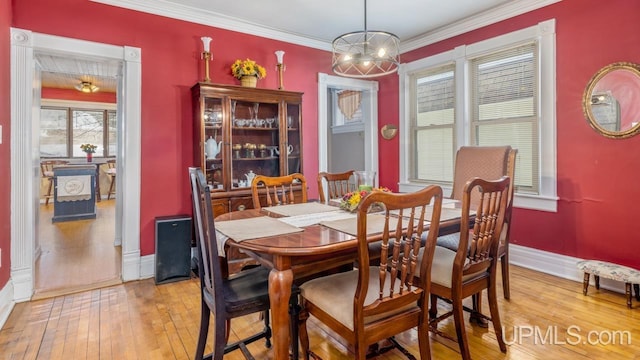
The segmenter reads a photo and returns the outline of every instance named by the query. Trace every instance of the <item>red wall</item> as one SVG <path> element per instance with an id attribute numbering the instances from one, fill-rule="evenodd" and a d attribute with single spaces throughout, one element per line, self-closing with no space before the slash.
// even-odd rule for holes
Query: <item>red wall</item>
<path id="1" fill-rule="evenodd" d="M 402 55 L 402 61 L 407 62 L 528 26 L 553 18 L 557 20 L 557 125 L 558 213 L 516 209 L 514 214 L 513 243 L 581 258 L 600 258 L 640 268 L 632 243 L 633 217 L 640 191 L 635 184 L 635 174 L 640 158 L 640 136 L 623 140 L 611 140 L 597 134 L 586 124 L 581 107 L 582 92 L 591 76 L 604 65 L 619 61 L 640 62 L 639 32 L 640 2 L 633 0 L 610 0 L 605 3 L 594 0 L 565 0 L 551 6 Z M 277 88 L 274 50 L 285 50 L 285 88 L 305 92 L 303 105 L 305 174 L 317 173 L 317 72 L 330 73 L 330 55 L 326 52 L 266 39 L 121 9 L 82 0 L 23 0 L 14 2 L 13 26 L 38 32 L 113 44 L 140 47 L 142 51 L 142 131 L 141 254 L 153 254 L 153 220 L 155 216 L 190 213 L 186 167 L 192 164 L 192 135 L 190 87 L 202 77 L 199 36 L 213 37 L 212 80 L 221 83 L 236 83 L 229 73 L 228 66 L 237 58 L 251 57 L 270 71 L 267 78 L 259 82 L 258 87 Z M 381 126 L 388 123 L 398 124 L 398 76 L 380 78 L 379 117 Z M 397 190 L 399 136 L 390 141 L 380 139 L 380 184 Z M 8 185 L 2 184 L 0 191 L 0 216 L 8 217 Z M 8 161 L 8 148 L 4 144 L 0 146 L 0 156 Z M 8 90 L 8 83 L 0 74 L 0 84 Z M 312 193 L 316 191 L 314 182 L 309 182 Z M 5 273 L 0 270 L 0 284 Z"/>
<path id="2" fill-rule="evenodd" d="M 11 0 L 0 0 L 0 126 L 2 126 L 2 140 L 0 146 L 0 220 L 0 249 L 2 249 L 2 253 L 0 257 L 1 264 L 0 271 L 0 290 L 4 287 L 8 281 L 10 276 L 10 246 L 11 242 L 10 225 L 10 204 L 11 200 L 10 195 L 11 188 L 10 177 L 10 32 L 9 32 L 11 16 Z"/>
<path id="3" fill-rule="evenodd" d="M 263 38 L 142 13 L 82 0 L 58 0 L 54 2 L 42 0 L 20 0 L 13 3 L 14 18 L 12 26 L 37 32 L 110 44 L 140 47 L 142 55 L 142 148 L 141 227 L 141 255 L 154 254 L 154 218 L 158 216 L 191 213 L 189 185 L 187 179 L 187 167 L 194 165 L 192 150 L 192 117 L 190 88 L 203 77 L 201 54 L 202 49 L 201 36 L 212 36 L 212 49 L 211 76 L 213 83 L 238 84 L 238 80 L 231 76 L 229 67 L 235 59 L 249 57 L 267 68 L 267 77 L 258 82 L 258 87 L 277 89 L 276 62 L 275 50 L 285 50 L 284 62 L 287 66 L 284 76 L 285 89 L 303 92 L 304 150 L 305 154 L 304 173 L 317 174 L 317 72 L 330 73 L 330 53 Z M 315 182 L 309 182 L 312 192 L 317 192 Z"/>
<path id="4" fill-rule="evenodd" d="M 608 139 L 596 133 L 586 122 L 582 109 L 583 92 L 590 78 L 605 65 L 621 61 L 640 63 L 640 0 L 612 0 L 605 3 L 594 0 L 565 0 L 553 5 L 468 33 L 402 55 L 402 63 L 409 62 L 448 50 L 463 44 L 469 44 L 505 33 L 528 27 L 552 18 L 556 18 L 556 45 L 557 135 L 558 211 L 554 213 L 515 209 L 512 236 L 513 243 L 534 248 L 581 258 L 597 258 L 640 268 L 640 261 L 634 244 L 639 237 L 634 233 L 640 190 L 637 185 L 640 160 L 640 136 L 621 140 Z M 386 91 L 387 87 L 398 89 L 398 77 L 388 77 L 381 83 L 380 114 L 381 123 L 397 121 L 397 104 L 388 104 L 386 99 L 397 99 L 397 91 Z M 380 141 L 381 168 L 390 166 L 390 160 L 399 158 L 397 142 Z M 381 183 L 398 183 L 398 170 L 391 172 L 381 171 Z"/>

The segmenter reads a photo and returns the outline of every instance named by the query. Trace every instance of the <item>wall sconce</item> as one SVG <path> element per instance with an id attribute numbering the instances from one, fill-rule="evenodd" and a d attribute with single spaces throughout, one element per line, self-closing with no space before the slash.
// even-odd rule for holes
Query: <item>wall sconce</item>
<path id="1" fill-rule="evenodd" d="M 201 37 L 201 40 L 203 44 L 203 48 L 202 59 L 204 60 L 205 68 L 205 73 L 204 82 L 210 82 L 209 67 L 209 63 L 212 57 L 211 55 L 210 48 L 210 44 L 212 40 L 212 37 L 208 37 L 204 36 L 206 37 Z"/>
<path id="2" fill-rule="evenodd" d="M 278 89 L 282 90 L 284 89 L 283 80 L 283 72 L 285 68 L 284 64 L 283 63 L 283 57 L 285 53 L 284 51 L 280 50 L 274 52 L 277 58 L 278 83 Z"/>
<path id="3" fill-rule="evenodd" d="M 99 91 L 99 87 L 87 81 L 82 81 L 81 83 L 75 86 L 76 89 L 84 93 L 91 93 Z"/>
<path id="4" fill-rule="evenodd" d="M 389 140 L 393 139 L 396 135 L 398 130 L 396 125 L 388 124 L 387 124 L 382 127 L 380 131 L 381 135 L 384 139 Z"/>

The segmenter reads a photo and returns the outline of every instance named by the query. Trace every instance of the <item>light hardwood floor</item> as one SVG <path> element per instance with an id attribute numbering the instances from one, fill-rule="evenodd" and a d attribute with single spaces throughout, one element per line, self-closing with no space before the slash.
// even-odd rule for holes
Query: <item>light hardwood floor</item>
<path id="1" fill-rule="evenodd" d="M 149 279 L 68 295 L 17 304 L 0 334 L 0 359 L 192 359 L 197 340 L 199 321 L 199 284 L 196 278 L 157 286 Z M 509 346 L 506 354 L 500 353 L 492 327 L 484 329 L 466 324 L 473 359 L 640 359 L 640 306 L 634 299 L 634 309 L 627 309 L 624 295 L 591 288 L 588 296 L 582 296 L 582 284 L 521 268 L 512 266 L 512 299 L 508 302 L 499 295 L 499 305 Z M 311 349 L 324 359 L 353 359 L 347 347 L 329 331 L 311 318 L 309 323 Z M 457 344 L 431 334 L 433 359 L 459 359 Z M 263 325 L 256 315 L 233 320 L 230 341 L 259 328 Z M 413 354 L 417 354 L 416 330 L 411 330 L 397 337 Z M 248 346 L 257 359 L 269 359 L 272 353 L 260 341 Z M 379 359 L 404 359 L 400 353 L 394 350 L 377 357 Z M 447 320 L 441 329 L 453 336 L 455 331 L 452 320 Z M 225 359 L 243 359 L 239 351 L 228 355 Z M 626 332 L 630 335 L 621 342 L 617 337 Z M 529 335 L 537 330 L 538 336 Z M 489 311 L 485 301 L 483 309 Z"/>
<path id="2" fill-rule="evenodd" d="M 35 290 L 34 299 L 43 298 L 103 287 L 121 283 L 121 246 L 114 246 L 115 234 L 115 199 L 96 202 L 96 219 L 52 223 L 54 208 L 53 203 L 40 206 L 38 231 L 41 248 L 41 253 L 35 263 Z"/>

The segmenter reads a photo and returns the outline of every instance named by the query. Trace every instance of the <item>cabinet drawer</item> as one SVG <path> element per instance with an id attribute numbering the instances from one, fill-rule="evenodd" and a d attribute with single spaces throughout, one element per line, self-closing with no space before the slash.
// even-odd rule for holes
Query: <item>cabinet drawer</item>
<path id="1" fill-rule="evenodd" d="M 212 207 L 214 215 L 214 218 L 222 214 L 229 212 L 229 203 L 228 199 L 213 199 L 212 202 Z"/>
<path id="2" fill-rule="evenodd" d="M 230 211 L 239 211 L 249 209 L 253 209 L 253 202 L 251 197 L 237 197 L 235 198 L 231 198 L 230 201 Z"/>

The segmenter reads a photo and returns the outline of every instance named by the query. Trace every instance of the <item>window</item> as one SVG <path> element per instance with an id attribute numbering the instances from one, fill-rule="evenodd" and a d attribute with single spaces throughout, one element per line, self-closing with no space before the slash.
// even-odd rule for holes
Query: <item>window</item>
<path id="1" fill-rule="evenodd" d="M 555 99 L 555 20 L 550 20 L 531 27 L 473 44 L 460 46 L 452 50 L 403 65 L 400 70 L 400 116 L 405 140 L 401 148 L 400 191 L 414 191 L 428 184 L 439 184 L 449 191 L 453 180 L 453 166 L 456 150 L 462 145 L 483 146 L 508 145 L 518 149 L 515 183 L 516 189 L 515 206 L 556 212 Z"/>
<path id="2" fill-rule="evenodd" d="M 116 156 L 116 137 L 117 131 L 115 110 L 97 110 L 73 108 L 54 107 L 42 106 L 40 116 L 40 158 L 60 158 L 81 157 L 86 156 L 80 148 L 81 144 L 90 143 L 98 146 L 94 156 L 101 157 Z"/>
<path id="3" fill-rule="evenodd" d="M 445 66 L 417 73 L 411 77 L 411 92 L 416 94 L 411 106 L 412 132 L 412 142 L 413 146 L 412 159 L 412 178 L 416 180 L 442 184 L 451 183 L 453 176 L 453 157 L 455 141 L 454 135 L 455 115 L 455 92 L 454 65 L 446 65 Z"/>
<path id="4" fill-rule="evenodd" d="M 518 154 L 515 184 L 517 192 L 538 193 L 538 161 L 537 150 L 538 146 L 537 83 L 537 45 L 536 42 L 476 58 L 471 60 L 471 112 L 470 117 L 471 145 L 488 146 L 510 145 L 518 150 Z"/>

